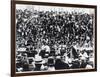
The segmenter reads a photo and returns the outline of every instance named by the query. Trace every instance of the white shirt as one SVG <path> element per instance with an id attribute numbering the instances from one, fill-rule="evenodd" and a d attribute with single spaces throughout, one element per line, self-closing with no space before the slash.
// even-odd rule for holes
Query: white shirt
<path id="1" fill-rule="evenodd" d="M 87 58 L 88 58 L 88 56 L 86 52 L 84 52 L 84 53 L 80 55 L 82 56 L 81 59 L 84 60 Z"/>
<path id="2" fill-rule="evenodd" d="M 50 47 L 48 45 L 44 45 L 40 48 L 43 50 L 47 50 L 45 51 L 50 52 Z"/>

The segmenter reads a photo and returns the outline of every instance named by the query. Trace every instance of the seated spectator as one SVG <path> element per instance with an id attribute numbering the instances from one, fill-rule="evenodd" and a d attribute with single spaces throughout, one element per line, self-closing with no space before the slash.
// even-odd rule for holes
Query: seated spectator
<path id="1" fill-rule="evenodd" d="M 59 55 L 59 59 L 58 57 L 55 61 L 55 68 L 56 70 L 63 69 L 68 69 L 69 68 L 68 64 L 62 61 Z"/>

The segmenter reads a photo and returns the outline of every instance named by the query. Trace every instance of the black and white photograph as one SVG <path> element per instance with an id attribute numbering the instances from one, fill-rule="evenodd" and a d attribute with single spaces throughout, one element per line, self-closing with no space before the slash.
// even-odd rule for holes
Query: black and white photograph
<path id="1" fill-rule="evenodd" d="M 95 69 L 95 34 L 95 10 L 94 8 L 90 8 L 70 7 L 65 7 L 45 5 L 36 5 L 20 4 L 16 4 L 15 13 L 15 67 L 16 73 L 35 72 L 41 72 L 60 71 L 80 70 Z"/>

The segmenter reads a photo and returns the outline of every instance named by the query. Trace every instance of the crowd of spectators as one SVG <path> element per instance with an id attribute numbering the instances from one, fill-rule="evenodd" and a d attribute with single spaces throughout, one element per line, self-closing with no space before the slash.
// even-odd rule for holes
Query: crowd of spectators
<path id="1" fill-rule="evenodd" d="M 19 9 L 16 9 L 16 70 L 17 72 L 24 71 L 38 71 L 51 70 L 68 69 L 72 69 L 77 68 L 75 69 L 82 68 L 93 68 L 93 61 L 94 63 L 93 56 L 94 58 L 93 51 L 93 28 L 93 14 L 88 14 L 88 13 L 72 11 L 73 12 L 63 11 L 39 11 L 37 10 L 31 11 L 27 9 L 23 10 Z M 80 49 L 81 47 L 81 51 Z"/>

